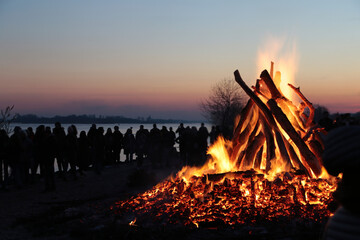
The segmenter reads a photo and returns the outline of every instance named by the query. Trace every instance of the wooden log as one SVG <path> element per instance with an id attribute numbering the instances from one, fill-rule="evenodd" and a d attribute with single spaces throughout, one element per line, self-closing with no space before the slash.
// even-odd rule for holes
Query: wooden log
<path id="1" fill-rule="evenodd" d="M 292 107 L 296 108 L 291 101 L 290 101 L 286 99 L 277 99 L 276 101 L 278 105 L 283 111 L 284 112 L 286 112 L 287 118 L 291 121 L 292 125 L 296 127 L 297 130 L 302 132 L 302 134 L 305 134 L 304 128 L 306 127 L 300 118 L 300 117 L 295 115 L 291 110 L 289 106 L 290 105 L 292 105 Z"/>
<path id="2" fill-rule="evenodd" d="M 244 148 L 247 144 L 247 140 L 252 131 L 252 127 L 249 123 L 244 130 L 240 134 L 233 142 L 234 146 L 233 146 L 230 159 L 233 161 L 238 161 L 242 159 L 239 159 L 239 152 L 243 150 L 243 149 L 240 148 L 242 147 Z"/>
<path id="3" fill-rule="evenodd" d="M 286 166 L 284 166 L 286 170 L 290 170 L 291 166 L 291 162 L 285 145 L 284 142 L 281 132 L 276 130 L 275 132 L 275 136 L 276 140 L 279 150 L 281 157 L 285 165 Z"/>
<path id="4" fill-rule="evenodd" d="M 265 119 L 263 115 L 261 115 L 260 118 L 260 120 L 262 124 L 262 129 L 266 139 L 266 162 L 265 171 L 268 172 L 271 168 L 271 161 L 274 157 L 275 159 L 275 145 L 274 138 L 272 132 Z"/>
<path id="5" fill-rule="evenodd" d="M 242 162 L 241 166 L 241 170 L 248 170 L 253 168 L 255 157 L 257 153 L 264 143 L 265 141 L 265 137 L 263 133 L 261 131 L 253 140 L 246 150 L 245 156 L 243 161 Z"/>
<path id="6" fill-rule="evenodd" d="M 300 87 L 297 88 L 292 85 L 293 84 L 288 83 L 288 84 L 297 94 L 307 106 L 308 107 L 310 112 L 309 115 L 309 116 L 306 122 L 306 127 L 309 127 L 312 123 L 313 122 L 315 109 L 310 101 L 308 101 L 306 97 L 301 93 L 300 88 Z"/>
<path id="7" fill-rule="evenodd" d="M 262 160 L 263 152 L 264 147 L 262 145 L 261 147 L 257 153 L 255 158 L 254 165 L 254 169 L 258 170 L 260 169 Z"/>
<path id="8" fill-rule="evenodd" d="M 289 107 L 290 105 L 295 108 L 294 104 L 283 95 L 279 86 L 280 86 L 281 78 L 281 74 L 280 72 L 276 72 L 275 78 L 273 81 L 267 70 L 265 70 L 261 73 L 260 77 L 266 84 L 271 93 L 273 99 L 274 99 L 279 103 L 281 108 L 293 119 L 293 123 L 296 124 L 297 129 L 301 131 L 303 131 L 304 126 L 305 126 L 301 120 L 300 117 L 293 114 Z"/>
<path id="9" fill-rule="evenodd" d="M 250 130 L 250 134 L 244 137 L 244 139 L 237 144 L 239 145 L 235 147 L 235 150 L 237 150 L 237 152 L 232 152 L 237 155 L 234 155 L 232 153 L 231 158 L 232 160 L 236 160 L 237 162 L 236 166 L 240 166 L 243 159 L 243 155 L 240 160 L 240 158 L 236 159 L 237 156 L 239 156 L 238 150 L 239 151 L 244 151 L 249 145 L 253 141 L 256 134 L 260 125 L 260 122 L 258 118 L 257 121 L 254 127 Z M 247 125 L 250 126 L 250 125 L 251 124 Z"/>
<path id="10" fill-rule="evenodd" d="M 302 163 L 296 153 L 292 146 L 288 141 L 284 141 L 286 147 L 288 152 L 291 159 L 292 166 L 296 169 L 298 169 L 302 170 L 306 172 L 308 176 L 312 176 L 311 175 Z"/>
<path id="11" fill-rule="evenodd" d="M 270 76 L 273 80 L 274 63 L 274 62 L 271 61 L 270 74 Z"/>
<path id="12" fill-rule="evenodd" d="M 311 150 L 319 160 L 322 164 L 322 156 L 323 150 L 321 145 L 322 144 L 315 140 L 310 140 L 309 145 Z"/>
<path id="13" fill-rule="evenodd" d="M 301 154 L 308 163 L 308 164 L 315 175 L 315 176 L 319 176 L 321 173 L 321 165 L 319 161 L 316 157 L 310 150 L 306 144 L 295 130 L 289 121 L 286 116 L 282 111 L 280 107 L 279 107 L 274 99 L 270 99 L 267 103 L 267 104 L 270 108 L 274 116 L 283 129 L 298 148 Z M 308 172 L 310 172 L 309 170 L 308 168 Z"/>
<path id="14" fill-rule="evenodd" d="M 254 102 L 259 108 L 262 111 L 260 111 L 264 116 L 267 122 L 271 127 L 272 128 L 277 128 L 276 122 L 275 121 L 271 113 L 267 107 L 261 100 L 246 84 L 242 79 L 238 70 L 237 69 L 234 73 L 235 79 L 237 83 L 241 86 L 246 93 Z"/>
<path id="15" fill-rule="evenodd" d="M 248 138 L 248 142 L 252 142 L 258 131 L 260 124 L 260 122 L 259 117 L 256 122 L 255 127 L 254 126 L 253 130 Z"/>
<path id="16" fill-rule="evenodd" d="M 240 132 L 245 122 L 245 121 L 248 117 L 252 109 L 254 103 L 250 98 L 246 105 L 242 110 L 240 116 L 240 118 L 239 122 L 236 127 L 233 134 L 233 141 L 237 139 Z"/>
<path id="17" fill-rule="evenodd" d="M 268 100 L 269 99 L 271 98 L 271 94 L 265 83 L 262 79 L 257 79 L 256 86 L 255 90 L 254 88 L 254 93 L 258 95 L 260 95 L 264 98 Z"/>
<path id="18" fill-rule="evenodd" d="M 278 90 L 273 81 L 267 70 L 265 70 L 261 73 L 260 77 L 265 83 L 266 84 L 268 88 L 271 93 L 273 99 L 275 99 L 283 97 L 279 90 Z"/>

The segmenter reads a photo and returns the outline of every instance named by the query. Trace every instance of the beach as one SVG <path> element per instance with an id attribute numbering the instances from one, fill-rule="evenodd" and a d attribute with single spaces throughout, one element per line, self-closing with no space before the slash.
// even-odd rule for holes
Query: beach
<path id="1" fill-rule="evenodd" d="M 18 189 L 13 186 L 8 190 L 0 190 L 0 225 L 1 239 L 67 239 L 71 238 L 82 239 L 83 232 L 91 232 L 91 230 L 101 230 L 114 219 L 111 215 L 110 207 L 117 201 L 126 199 L 140 192 L 144 191 L 163 179 L 167 178 L 175 169 L 166 168 L 158 169 L 154 169 L 145 163 L 141 170 L 138 169 L 135 162 L 128 164 L 121 164 L 104 168 L 100 176 L 91 170 L 86 171 L 84 175 L 80 176 L 75 180 L 69 179 L 65 181 L 57 177 L 56 180 L 56 190 L 51 192 L 43 192 L 44 184 L 41 178 L 35 183 L 27 185 L 20 189 Z M 144 171 L 146 176 L 152 176 L 147 179 L 139 179 L 139 182 L 129 184 L 129 176 L 139 174 L 144 175 Z"/>

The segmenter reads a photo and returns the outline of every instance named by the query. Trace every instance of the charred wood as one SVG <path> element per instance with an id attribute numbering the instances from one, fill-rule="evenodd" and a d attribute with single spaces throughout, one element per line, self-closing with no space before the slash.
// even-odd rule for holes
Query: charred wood
<path id="1" fill-rule="evenodd" d="M 263 133 L 261 131 L 254 139 L 248 147 L 243 161 L 242 162 L 242 166 L 244 170 L 250 169 L 253 168 L 253 164 L 257 153 L 264 143 L 265 141 L 265 137 Z"/>
<path id="2" fill-rule="evenodd" d="M 314 118 L 314 114 L 315 110 L 311 102 L 307 100 L 307 98 L 301 93 L 300 88 L 300 87 L 297 88 L 293 86 L 293 85 L 289 83 L 288 85 L 293 89 L 306 105 L 309 109 L 310 113 L 309 112 L 309 116 L 306 121 L 306 126 L 309 127 L 312 123 Z"/>
<path id="3" fill-rule="evenodd" d="M 275 85 L 272 79 L 267 70 L 265 70 L 261 73 L 260 77 L 265 83 L 267 86 L 270 92 L 271 92 L 272 98 L 276 99 L 279 98 L 283 97 L 282 95 Z"/>
<path id="4" fill-rule="evenodd" d="M 283 129 L 298 148 L 302 156 L 305 158 L 314 174 L 318 177 L 321 173 L 321 166 L 319 161 L 316 157 L 310 150 L 308 147 L 295 130 L 286 116 L 282 111 L 280 107 L 277 105 L 275 100 L 271 99 L 267 102 L 267 103 L 276 119 Z"/>

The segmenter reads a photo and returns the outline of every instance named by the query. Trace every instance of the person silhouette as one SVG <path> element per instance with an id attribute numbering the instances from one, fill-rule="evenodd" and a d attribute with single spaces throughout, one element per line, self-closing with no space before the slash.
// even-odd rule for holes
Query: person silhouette
<path id="1" fill-rule="evenodd" d="M 63 178 L 65 177 L 66 169 L 67 169 L 65 165 L 64 159 L 64 155 L 66 138 L 66 134 L 64 128 L 62 127 L 60 122 L 56 122 L 54 127 L 53 132 L 55 138 L 56 144 L 56 151 L 55 155 L 59 173 L 59 176 Z"/>
<path id="2" fill-rule="evenodd" d="M 326 226 L 323 237 L 324 240 L 351 239 L 360 239 L 360 232 L 359 228 L 360 224 L 360 207 L 359 203 L 360 193 L 360 180 L 359 176 L 360 166 L 360 126 L 348 126 L 344 127 L 340 127 L 329 132 L 325 141 L 325 149 L 323 155 L 323 164 L 329 174 L 336 176 L 340 173 L 343 173 L 343 176 L 334 195 L 337 200 L 341 204 L 333 216 L 329 220 Z"/>
<path id="3" fill-rule="evenodd" d="M 145 129 L 143 125 L 140 125 L 140 127 L 138 131 L 136 132 L 135 136 L 135 140 L 137 159 L 137 163 L 138 167 L 141 167 L 143 162 L 144 156 L 146 153 L 147 155 L 147 148 L 149 132 L 147 129 Z"/>
<path id="4" fill-rule="evenodd" d="M 115 163 L 120 163 L 120 154 L 123 143 L 123 135 L 120 131 L 118 126 L 116 126 L 114 127 L 113 138 L 113 147 L 114 157 Z"/>
<path id="5" fill-rule="evenodd" d="M 128 128 L 124 136 L 124 153 L 126 157 L 125 162 L 131 162 L 133 159 L 133 155 L 135 151 L 135 137 L 133 133 L 131 128 Z"/>

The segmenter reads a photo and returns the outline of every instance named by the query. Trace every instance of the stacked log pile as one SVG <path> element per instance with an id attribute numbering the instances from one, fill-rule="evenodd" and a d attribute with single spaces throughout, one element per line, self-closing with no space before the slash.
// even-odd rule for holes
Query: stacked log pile
<path id="1" fill-rule="evenodd" d="M 313 123 L 314 113 L 314 107 L 305 97 L 300 91 L 300 89 L 288 84 L 291 89 L 298 95 L 302 102 L 298 107 L 293 102 L 286 98 L 279 87 L 281 79 L 279 71 L 275 74 L 275 82 L 266 69 L 261 74 L 255 85 L 252 89 L 248 87 L 241 77 L 237 69 L 234 73 L 236 81 L 250 98 L 246 105 L 243 109 L 239 120 L 234 129 L 233 145 L 230 151 L 231 155 L 231 160 L 235 161 L 240 170 L 257 169 L 261 168 L 267 172 L 271 170 L 274 160 L 281 159 L 283 169 L 288 171 L 292 169 L 303 170 L 311 177 L 319 177 L 322 172 L 322 167 L 321 154 L 323 150 L 323 144 L 319 132 L 324 130 Z"/>

